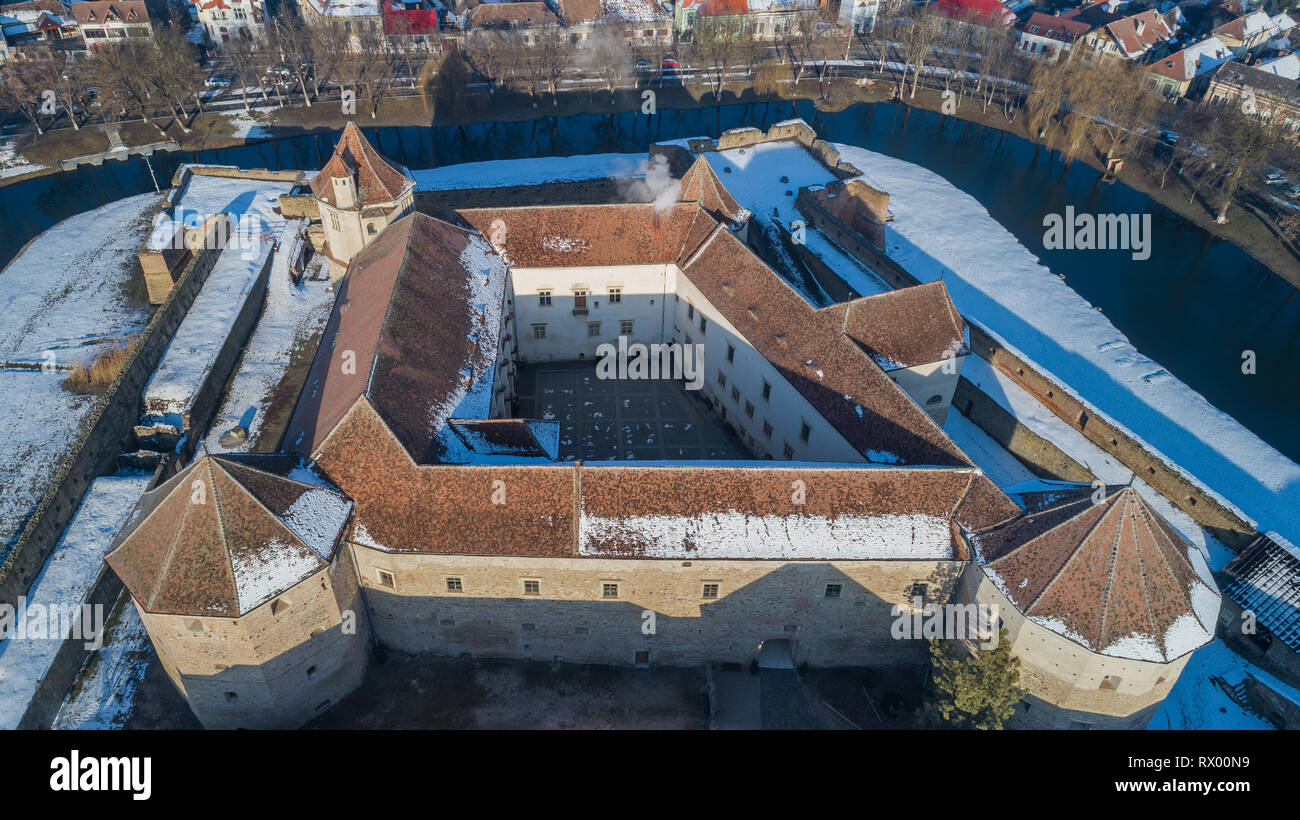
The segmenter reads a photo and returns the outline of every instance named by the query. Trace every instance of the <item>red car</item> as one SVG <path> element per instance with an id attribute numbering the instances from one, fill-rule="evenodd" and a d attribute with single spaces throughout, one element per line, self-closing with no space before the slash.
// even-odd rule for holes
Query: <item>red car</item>
<path id="1" fill-rule="evenodd" d="M 678 63 L 674 58 L 669 57 L 662 58 L 661 67 L 665 69 L 676 69 L 680 67 Z"/>

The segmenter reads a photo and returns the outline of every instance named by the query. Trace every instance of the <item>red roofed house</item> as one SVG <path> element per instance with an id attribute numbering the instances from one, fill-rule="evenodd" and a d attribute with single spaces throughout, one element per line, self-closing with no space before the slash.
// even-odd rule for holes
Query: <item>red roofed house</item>
<path id="1" fill-rule="evenodd" d="M 438 10 L 430 0 L 382 0 L 381 7 L 385 34 L 392 36 L 413 36 L 428 39 L 437 35 L 439 30 Z"/>
<path id="2" fill-rule="evenodd" d="M 84 0 L 72 3 L 72 13 L 88 49 L 92 51 L 104 45 L 123 41 L 129 38 L 147 38 L 153 35 L 146 4 L 140 0 Z"/>
<path id="3" fill-rule="evenodd" d="M 388 225 L 408 213 L 413 207 L 414 181 L 405 168 L 385 158 L 372 147 L 352 121 L 345 126 L 332 157 L 311 181 L 310 185 L 319 208 L 326 241 L 325 252 L 330 260 L 331 278 L 340 278 L 354 255 L 377 238 Z"/>
<path id="4" fill-rule="evenodd" d="M 1179 9 L 1164 14 L 1152 9 L 1128 16 L 1120 17 L 1095 28 L 1082 37 L 1081 49 L 1084 56 L 1091 58 L 1118 58 L 1126 60 L 1139 60 L 1163 54 L 1173 40 L 1180 27 Z M 1072 15 L 1069 11 L 1063 17 Z"/>
<path id="5" fill-rule="evenodd" d="M 1017 49 L 1022 53 L 1030 56 L 1048 58 L 1058 61 L 1071 51 L 1077 41 L 1091 30 L 1092 26 L 1083 21 L 1061 16 L 1056 16 L 1034 11 L 1017 33 Z"/>
<path id="6" fill-rule="evenodd" d="M 199 24 L 203 29 L 207 42 L 218 49 L 224 44 L 238 38 L 246 40 L 262 40 L 265 35 L 265 15 L 263 0 L 192 0 L 196 10 Z"/>

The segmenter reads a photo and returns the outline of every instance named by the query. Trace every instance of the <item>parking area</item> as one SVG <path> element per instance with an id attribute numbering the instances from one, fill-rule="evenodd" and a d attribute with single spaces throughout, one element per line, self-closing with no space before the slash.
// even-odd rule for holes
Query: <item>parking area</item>
<path id="1" fill-rule="evenodd" d="M 559 421 L 561 425 L 559 455 L 564 460 L 600 461 L 619 460 L 747 460 L 752 458 L 743 444 L 716 419 L 697 395 L 688 394 L 681 382 L 669 380 L 598 379 L 594 363 L 548 363 L 521 366 L 517 380 L 520 417 Z"/>

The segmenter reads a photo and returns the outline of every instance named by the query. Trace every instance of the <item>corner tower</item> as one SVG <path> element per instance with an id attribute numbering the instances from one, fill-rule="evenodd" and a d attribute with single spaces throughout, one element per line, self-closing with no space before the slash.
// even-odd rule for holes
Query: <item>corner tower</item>
<path id="1" fill-rule="evenodd" d="M 371 630 L 348 549 L 340 549 L 354 504 L 295 458 L 279 456 L 202 456 L 143 497 L 106 559 L 130 593 L 166 672 L 206 728 L 295 728 L 330 707 L 361 684 L 369 654 Z"/>
<path id="2" fill-rule="evenodd" d="M 340 279 L 352 258 L 381 234 L 385 227 L 413 210 L 414 180 L 404 167 L 385 158 L 371 146 L 355 123 L 349 121 L 331 158 L 310 182 L 319 210 L 325 237 L 325 251 L 330 261 L 331 280 Z"/>

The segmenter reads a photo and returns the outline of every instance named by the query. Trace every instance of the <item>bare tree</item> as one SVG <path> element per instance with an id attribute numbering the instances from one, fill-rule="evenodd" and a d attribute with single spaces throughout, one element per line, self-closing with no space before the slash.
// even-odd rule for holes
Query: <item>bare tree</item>
<path id="1" fill-rule="evenodd" d="M 253 46 L 252 41 L 241 37 L 228 43 L 221 53 L 230 63 L 230 81 L 239 87 L 239 97 L 244 103 L 244 112 L 253 111 L 248 102 L 248 88 L 253 81 L 258 79 L 253 56 Z"/>
<path id="2" fill-rule="evenodd" d="M 6 66 L 0 79 L 0 107 L 22 113 L 33 125 L 38 136 L 45 134 L 41 123 L 42 109 L 48 98 L 44 95 L 47 88 L 38 65 L 30 63 L 13 61 Z"/>
<path id="3" fill-rule="evenodd" d="M 1056 118 L 1064 103 L 1066 91 L 1066 65 L 1043 61 L 1036 65 L 1030 75 L 1030 89 L 1026 101 L 1026 126 L 1031 138 L 1044 144 L 1050 149 L 1052 145 L 1052 136 L 1057 123 Z"/>
<path id="4" fill-rule="evenodd" d="M 1257 178 L 1268 160 L 1269 154 L 1281 144 L 1281 131 L 1278 123 L 1271 120 L 1266 121 L 1246 114 L 1236 105 L 1228 105 L 1214 121 L 1209 132 L 1207 141 L 1213 167 L 1221 170 L 1217 183 L 1217 205 L 1216 222 L 1223 224 L 1228 221 L 1228 211 L 1236 194 L 1245 180 Z"/>
<path id="5" fill-rule="evenodd" d="M 534 31 L 532 45 L 530 49 L 546 87 L 552 95 L 553 106 L 558 107 L 558 86 L 565 74 L 573 55 L 573 46 L 562 28 L 558 26 L 548 26 Z"/>
<path id="6" fill-rule="evenodd" d="M 694 39 L 691 49 L 693 61 L 700 65 L 708 83 L 715 102 L 720 102 L 721 94 L 729 67 L 737 62 L 740 49 L 737 43 L 738 27 L 726 17 L 701 18 L 694 30 Z"/>
<path id="7" fill-rule="evenodd" d="M 981 113 L 987 113 L 1000 85 L 1005 83 L 1005 75 L 1009 73 L 1010 63 L 1014 50 L 1011 35 L 1004 30 L 986 26 L 974 26 L 972 44 L 977 53 L 976 72 L 978 76 L 975 93 L 981 104 Z"/>
<path id="8" fill-rule="evenodd" d="M 900 26 L 900 44 L 904 61 L 903 73 L 900 83 L 900 90 L 906 84 L 909 67 L 912 73 L 912 82 L 909 97 L 915 98 L 918 83 L 934 46 L 946 25 L 945 19 L 925 8 L 918 8 L 911 13 L 911 21 Z"/>
<path id="9" fill-rule="evenodd" d="M 616 90 L 618 82 L 626 76 L 630 67 L 630 54 L 620 41 L 622 39 L 612 26 L 605 25 L 598 28 L 592 38 L 585 42 L 583 47 L 578 53 L 578 57 L 588 63 L 602 82 L 609 94 L 611 106 L 616 102 Z"/>
<path id="10" fill-rule="evenodd" d="M 1107 162 L 1121 155 L 1132 141 L 1139 138 L 1153 120 L 1156 98 L 1144 82 L 1145 72 L 1143 66 L 1134 66 L 1115 60 L 1106 60 L 1093 67 L 1089 81 L 1097 91 L 1097 104 L 1093 117 L 1096 129 L 1100 137 Z"/>
<path id="11" fill-rule="evenodd" d="M 296 79 L 306 107 L 310 108 L 312 94 L 308 86 L 308 79 L 312 71 L 315 58 L 314 40 L 308 27 L 299 16 L 293 3 L 285 3 L 280 15 L 267 28 L 273 48 L 279 53 L 284 66 L 292 77 Z M 312 85 L 313 92 L 316 86 Z"/>
<path id="12" fill-rule="evenodd" d="M 492 30 L 477 29 L 470 32 L 465 37 L 466 55 L 470 64 L 477 73 L 488 81 L 488 95 L 494 94 L 498 87 L 505 84 L 513 66 L 518 66 L 514 61 L 516 55 L 511 43 L 506 41 L 508 36 Z"/>

